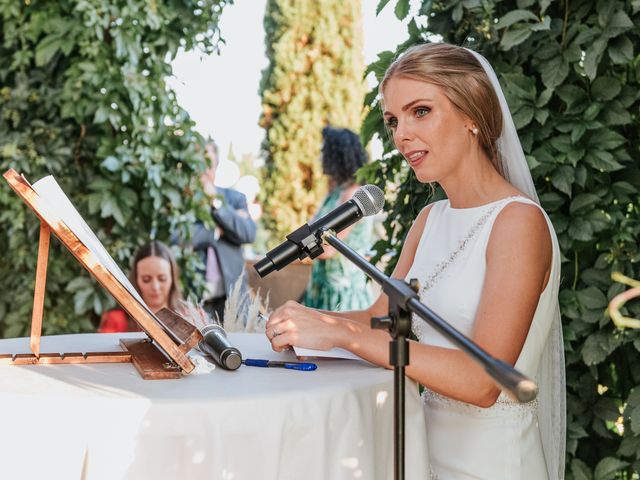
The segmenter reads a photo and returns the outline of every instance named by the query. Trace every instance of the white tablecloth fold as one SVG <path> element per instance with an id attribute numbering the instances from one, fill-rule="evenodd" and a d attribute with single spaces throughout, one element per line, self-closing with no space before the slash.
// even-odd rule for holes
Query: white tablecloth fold
<path id="1" fill-rule="evenodd" d="M 387 479 L 393 478 L 393 373 L 357 360 L 321 360 L 315 372 L 243 366 L 233 373 L 217 368 L 208 374 L 190 375 L 178 380 L 144 381 L 131 364 L 0 366 L 0 479 L 147 479 L 296 480 Z M 422 407 L 414 384 L 408 381 L 406 408 L 406 480 L 427 478 L 427 447 Z M 103 351 L 118 350 L 118 339 L 138 334 L 88 334 L 42 337 L 41 352 Z M 244 357 L 293 360 L 293 353 L 273 353 L 263 334 L 229 334 L 230 341 L 240 349 Z M 0 340 L 0 353 L 29 353 L 28 338 Z"/>

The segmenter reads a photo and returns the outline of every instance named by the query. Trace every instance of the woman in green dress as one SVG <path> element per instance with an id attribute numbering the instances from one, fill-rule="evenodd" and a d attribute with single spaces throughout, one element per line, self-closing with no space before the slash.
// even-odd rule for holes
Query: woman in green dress
<path id="1" fill-rule="evenodd" d="M 330 310 L 355 310 L 369 307 L 372 302 L 372 295 L 365 274 L 330 246 L 325 245 L 323 254 L 314 260 L 310 281 L 302 301 L 308 307 Z M 322 164 L 324 174 L 328 177 L 329 191 L 315 217 L 321 217 L 342 203 L 350 199 L 359 186 L 355 181 L 355 172 L 367 162 L 367 155 L 360 142 L 358 135 L 347 129 L 326 127 L 323 129 Z M 371 218 L 365 217 L 337 236 L 344 241 L 355 250 L 362 255 L 371 247 L 372 231 Z"/>

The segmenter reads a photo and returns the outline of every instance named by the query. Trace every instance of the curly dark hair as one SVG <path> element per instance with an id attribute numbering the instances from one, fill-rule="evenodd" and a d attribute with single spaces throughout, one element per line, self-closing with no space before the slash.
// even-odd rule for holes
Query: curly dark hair
<path id="1" fill-rule="evenodd" d="M 368 161 L 368 156 L 361 143 L 358 135 L 349 129 L 341 128 L 336 128 L 328 126 L 322 130 L 323 141 L 322 152 L 322 162 L 323 172 L 334 180 L 338 185 L 355 181 L 355 172 Z"/>

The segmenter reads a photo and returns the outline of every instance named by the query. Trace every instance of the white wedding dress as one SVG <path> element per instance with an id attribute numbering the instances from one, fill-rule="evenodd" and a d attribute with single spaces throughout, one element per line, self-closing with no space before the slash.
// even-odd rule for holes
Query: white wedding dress
<path id="1" fill-rule="evenodd" d="M 537 400 L 526 404 L 515 403 L 503 393 L 492 407 L 485 409 L 448 398 L 426 389 L 423 396 L 432 477 L 441 480 L 483 479 L 488 480 L 548 480 L 557 480 L 558 461 L 550 451 L 543 449 L 543 442 L 538 422 L 539 406 Z M 424 287 L 421 293 L 421 301 L 464 334 L 471 337 L 486 270 L 486 250 L 493 224 L 502 209 L 511 202 L 521 202 L 541 207 L 525 197 L 512 197 L 474 208 L 453 209 L 448 200 L 436 202 L 431 209 L 411 268 L 405 279 L 417 278 Z M 545 213 L 552 240 L 553 250 L 551 273 L 546 287 L 541 295 L 528 335 L 515 366 L 518 370 L 536 381 L 541 388 L 540 398 L 548 398 L 542 387 L 548 385 L 550 380 L 539 377 L 546 375 L 542 359 L 552 338 L 552 324 L 557 311 L 560 274 L 560 256 L 558 243 L 551 223 Z M 413 317 L 413 328 L 421 343 L 442 347 L 457 348 L 421 319 Z M 564 405 L 548 406 L 544 407 L 563 409 Z M 551 419 L 563 412 L 551 412 Z"/>

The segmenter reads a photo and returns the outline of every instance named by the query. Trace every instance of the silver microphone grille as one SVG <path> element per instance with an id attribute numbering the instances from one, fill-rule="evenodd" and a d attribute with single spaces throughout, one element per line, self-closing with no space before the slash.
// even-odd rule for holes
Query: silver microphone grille
<path id="1" fill-rule="evenodd" d="M 364 216 L 370 216 L 379 213 L 383 208 L 385 201 L 383 191 L 378 187 L 370 184 L 359 187 L 354 194 L 352 198 L 360 208 Z"/>
<path id="2" fill-rule="evenodd" d="M 226 338 L 227 337 L 226 332 L 223 327 L 217 324 L 208 324 L 206 325 L 200 329 L 201 335 L 205 335 L 211 331 L 215 331 L 219 332 L 222 336 Z"/>

